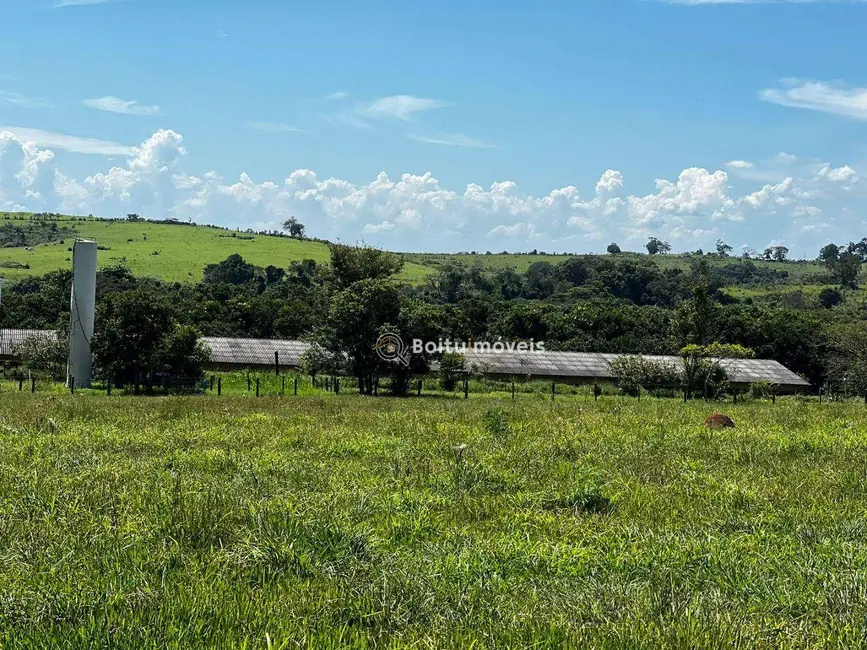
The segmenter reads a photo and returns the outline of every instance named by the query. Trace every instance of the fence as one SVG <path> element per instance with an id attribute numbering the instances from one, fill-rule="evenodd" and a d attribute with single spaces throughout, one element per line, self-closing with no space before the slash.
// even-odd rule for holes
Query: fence
<path id="1" fill-rule="evenodd" d="M 158 373 L 144 377 L 125 385 L 98 377 L 86 392 L 109 395 L 120 394 L 162 395 L 169 394 L 196 394 L 218 396 L 281 397 L 352 394 L 391 395 L 391 387 L 387 381 L 374 380 L 367 392 L 363 383 L 353 377 L 315 376 L 251 371 L 213 374 L 197 378 L 170 376 Z M 647 397 L 679 399 L 685 401 L 696 399 L 739 402 L 745 399 L 765 399 L 773 403 L 783 394 L 773 385 L 754 385 L 747 389 L 728 386 L 724 392 L 707 394 L 700 390 L 685 390 L 681 384 L 646 385 L 625 390 L 611 382 L 580 384 L 534 381 L 525 377 L 501 378 L 464 377 L 456 382 L 453 390 L 446 390 L 437 376 L 413 377 L 403 395 L 413 397 L 446 397 L 469 400 L 470 395 L 498 396 L 514 400 L 527 395 L 553 400 L 575 396 L 591 397 L 595 400 L 615 396 L 640 401 Z M 4 374 L 0 379 L 0 391 L 59 392 L 79 392 L 72 377 L 68 383 L 51 378 L 23 375 L 9 376 Z M 867 393 L 857 396 L 845 391 L 844 384 L 828 384 L 821 387 L 818 393 L 805 398 L 823 403 L 857 398 L 867 404 Z"/>

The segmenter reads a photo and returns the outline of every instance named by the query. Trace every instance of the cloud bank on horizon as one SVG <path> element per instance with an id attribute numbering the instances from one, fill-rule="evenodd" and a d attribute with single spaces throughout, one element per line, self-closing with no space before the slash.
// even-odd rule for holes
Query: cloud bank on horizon
<path id="1" fill-rule="evenodd" d="M 311 235 L 351 242 L 361 240 L 395 249 L 415 250 L 434 233 L 439 241 L 451 241 L 450 250 L 543 250 L 602 251 L 610 240 L 638 249 L 650 235 L 670 240 L 677 250 L 709 249 L 719 237 L 734 245 L 765 246 L 768 242 L 749 239 L 757 221 L 775 220 L 777 239 L 802 255 L 814 255 L 820 241 L 862 236 L 867 227 L 862 215 L 867 204 L 867 180 L 853 167 L 781 153 L 767 161 L 732 160 L 722 169 L 686 168 L 674 180 L 657 179 L 654 192 L 644 195 L 628 193 L 623 175 L 615 169 L 605 170 L 586 196 L 571 184 L 541 196 L 524 195 L 513 181 L 496 182 L 485 188 L 471 182 L 462 190 L 445 188 L 429 173 L 418 175 L 407 173 L 395 180 L 382 172 L 365 185 L 334 178 L 320 179 L 314 171 L 297 168 L 281 181 L 255 181 L 245 172 L 233 183 L 214 171 L 197 176 L 183 172 L 183 136 L 172 130 L 158 130 L 136 148 L 111 147 L 99 153 L 128 154 L 126 163 L 77 180 L 58 168 L 54 151 L 28 138 L 27 130 L 5 131 L 0 126 L 0 207 L 5 211 L 47 211 L 117 217 L 133 211 L 152 218 L 174 218 L 234 227 L 277 230 L 284 219 L 294 215 L 305 223 Z M 61 140 L 69 137 L 51 133 L 59 149 L 82 143 Z M 746 192 L 733 192 L 733 181 L 751 186 Z M 44 132 L 35 132 L 36 139 L 44 138 Z"/>

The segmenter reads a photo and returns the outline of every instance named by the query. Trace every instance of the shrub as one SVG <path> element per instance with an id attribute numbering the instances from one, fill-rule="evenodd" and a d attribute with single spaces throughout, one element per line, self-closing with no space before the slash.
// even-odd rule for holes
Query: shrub
<path id="1" fill-rule="evenodd" d="M 450 391 L 455 390 L 458 380 L 464 375 L 465 368 L 464 366 L 465 360 L 462 355 L 454 353 L 447 353 L 443 355 L 439 365 L 440 369 L 439 372 L 441 385 L 443 390 Z"/>
<path id="2" fill-rule="evenodd" d="M 617 379 L 618 386 L 627 394 L 636 395 L 642 389 L 649 389 L 661 387 L 668 387 L 680 384 L 681 378 L 679 371 L 673 364 L 663 361 L 658 361 L 644 358 L 640 355 L 620 356 L 610 364 L 610 370 Z"/>

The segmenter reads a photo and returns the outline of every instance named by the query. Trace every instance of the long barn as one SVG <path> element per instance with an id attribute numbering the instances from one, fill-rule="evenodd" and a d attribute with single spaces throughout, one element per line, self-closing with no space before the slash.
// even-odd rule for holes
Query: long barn
<path id="1" fill-rule="evenodd" d="M 610 368 L 611 361 L 623 355 L 600 353 L 570 352 L 495 352 L 475 350 L 467 356 L 467 366 L 478 374 L 500 379 L 519 378 L 576 384 L 615 380 Z M 276 366 L 283 370 L 294 370 L 300 368 L 302 355 L 310 348 L 310 343 L 294 340 L 234 338 L 229 337 L 202 337 L 211 352 L 210 368 L 224 370 L 252 369 L 273 370 Z M 773 384 L 783 391 L 796 391 L 809 388 L 808 382 L 781 364 L 772 360 L 740 359 L 722 361 L 732 384 L 739 387 L 761 382 Z M 44 330 L 17 330 L 1 329 L 0 334 L 0 360 L 15 360 L 14 346 L 31 336 L 56 336 L 56 332 Z M 679 357 L 646 355 L 645 359 L 676 365 L 680 363 Z"/>

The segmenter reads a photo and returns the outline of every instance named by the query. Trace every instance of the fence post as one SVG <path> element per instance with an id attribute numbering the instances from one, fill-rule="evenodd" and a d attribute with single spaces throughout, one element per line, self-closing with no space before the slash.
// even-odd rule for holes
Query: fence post
<path id="1" fill-rule="evenodd" d="M 419 379 L 417 383 L 417 396 L 421 398 L 423 384 L 421 379 Z"/>
<path id="2" fill-rule="evenodd" d="M 464 386 L 464 398 L 467 399 L 468 399 L 468 381 L 469 380 L 465 379 Z"/>
<path id="3" fill-rule="evenodd" d="M 775 404 L 776 402 L 776 386 L 772 387 L 772 403 Z"/>
<path id="4" fill-rule="evenodd" d="M 735 388 L 735 390 L 733 390 L 733 403 L 737 403 L 738 396 L 738 392 Z"/>
<path id="5" fill-rule="evenodd" d="M 864 399 L 866 405 L 867 403 L 867 391 L 865 391 L 865 394 Z"/>
<path id="6" fill-rule="evenodd" d="M 515 398 L 515 384 L 513 380 L 511 383 L 511 397 L 513 401 Z"/>
<path id="7" fill-rule="evenodd" d="M 637 396 L 639 403 L 641 399 L 641 387 L 640 384 L 637 388 Z"/>
<path id="8" fill-rule="evenodd" d="M 113 381 L 110 377 L 107 381 L 107 396 L 111 396 L 112 389 L 112 385 Z"/>
<path id="9" fill-rule="evenodd" d="M 247 376 L 247 391 L 249 392 L 251 389 L 251 379 L 248 371 Z"/>
<path id="10" fill-rule="evenodd" d="M 373 385 L 374 392 L 374 396 L 378 396 L 378 392 L 379 380 L 378 376 L 377 376 L 374 381 L 374 387 Z"/>
<path id="11" fill-rule="evenodd" d="M 279 367 L 279 352 L 275 350 L 274 354 L 275 362 L 275 376 L 279 376 L 280 372 Z"/>
<path id="12" fill-rule="evenodd" d="M 215 382 L 215 375 L 212 374 L 210 381 L 210 390 L 213 391 Z"/>
<path id="13" fill-rule="evenodd" d="M 554 401 L 555 399 L 556 386 L 555 382 L 552 382 L 551 387 L 551 400 Z"/>
<path id="14" fill-rule="evenodd" d="M 23 390 L 23 379 L 19 378 L 18 387 L 19 392 Z"/>
<path id="15" fill-rule="evenodd" d="M 260 379 L 258 376 L 256 379 L 256 397 L 259 397 L 260 395 Z"/>
<path id="16" fill-rule="evenodd" d="M 598 386 L 598 383 L 594 382 L 593 393 L 594 391 L 594 400 L 597 401 L 600 393 L 600 390 Z"/>
<path id="17" fill-rule="evenodd" d="M 281 381 L 281 396 L 285 396 L 285 376 L 282 376 Z"/>
<path id="18" fill-rule="evenodd" d="M 71 394 L 75 394 L 75 380 L 74 376 L 70 376 L 70 390 Z"/>
<path id="19" fill-rule="evenodd" d="M 35 377 L 31 376 L 31 393 L 35 393 L 36 389 L 36 381 Z"/>
<path id="20" fill-rule="evenodd" d="M 219 377 L 217 381 L 217 392 L 218 396 L 221 396 L 222 388 L 222 377 Z"/>
<path id="21" fill-rule="evenodd" d="M 686 388 L 684 388 L 683 395 L 683 399 L 684 403 L 686 403 L 688 399 L 688 389 Z"/>
<path id="22" fill-rule="evenodd" d="M 339 381 L 339 377 L 335 377 L 334 380 L 334 389 L 335 395 L 339 395 L 340 387 Z"/>
<path id="23" fill-rule="evenodd" d="M 294 379 L 294 395 L 296 395 L 297 397 L 298 391 L 298 379 L 297 374 Z"/>

